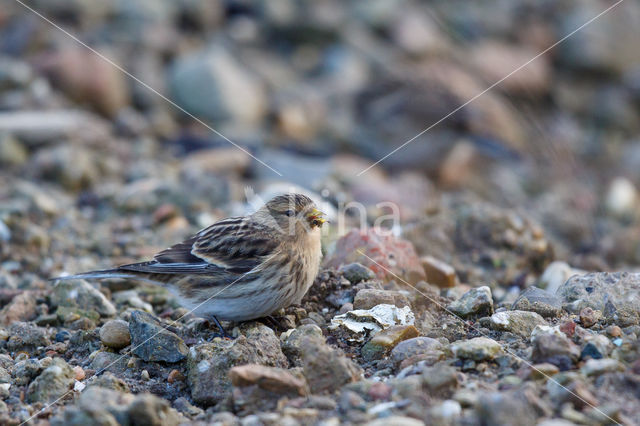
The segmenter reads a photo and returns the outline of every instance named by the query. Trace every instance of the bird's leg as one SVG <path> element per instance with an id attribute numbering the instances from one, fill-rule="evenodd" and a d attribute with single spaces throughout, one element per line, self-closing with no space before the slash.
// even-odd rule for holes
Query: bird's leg
<path id="1" fill-rule="evenodd" d="M 265 325 L 267 325 L 272 327 L 275 331 L 279 331 L 283 328 L 281 323 L 275 318 L 271 315 L 268 315 L 263 318 L 266 323 L 269 323 Z"/>
<path id="2" fill-rule="evenodd" d="M 221 333 L 219 333 L 221 337 L 231 339 L 233 340 L 234 338 L 226 332 L 218 320 L 215 316 L 211 316 L 215 324 L 218 328 L 220 332 Z"/>

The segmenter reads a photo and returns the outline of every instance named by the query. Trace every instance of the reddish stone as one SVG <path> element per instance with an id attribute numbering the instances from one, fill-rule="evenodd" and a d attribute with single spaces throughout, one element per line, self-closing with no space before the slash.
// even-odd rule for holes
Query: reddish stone
<path id="1" fill-rule="evenodd" d="M 559 328 L 566 336 L 570 338 L 574 335 L 576 328 L 576 324 L 572 321 L 566 321 L 561 324 Z"/>
<path id="2" fill-rule="evenodd" d="M 325 266 L 336 269 L 343 265 L 351 263 L 358 262 L 371 269 L 379 279 L 386 281 L 396 280 L 397 281 L 404 280 L 413 285 L 426 278 L 423 268 L 412 243 L 403 239 L 397 238 L 390 234 L 390 231 L 377 228 L 368 228 L 363 231 L 355 229 L 351 231 L 337 241 L 335 250 L 325 261 Z"/>
<path id="3" fill-rule="evenodd" d="M 370 388 L 367 393 L 370 398 L 375 401 L 384 401 L 389 400 L 390 396 L 391 396 L 392 388 L 388 385 L 384 383 L 380 382 L 375 382 Z"/>

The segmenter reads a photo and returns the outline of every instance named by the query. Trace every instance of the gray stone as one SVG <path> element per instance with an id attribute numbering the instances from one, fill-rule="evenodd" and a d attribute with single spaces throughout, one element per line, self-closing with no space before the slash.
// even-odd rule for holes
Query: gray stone
<path id="1" fill-rule="evenodd" d="M 601 359 L 590 359 L 584 364 L 580 370 L 583 375 L 588 376 L 597 376 L 606 373 L 617 372 L 621 372 L 625 370 L 624 365 L 617 360 L 609 358 L 605 358 Z"/>
<path id="2" fill-rule="evenodd" d="M 515 301 L 512 306 L 513 310 L 530 311 L 535 312 L 544 317 L 555 317 L 560 315 L 562 311 L 562 302 L 559 297 L 547 291 L 534 286 L 531 286 L 524 290 Z"/>
<path id="3" fill-rule="evenodd" d="M 535 335 L 532 339 L 533 349 L 531 358 L 534 363 L 548 363 L 556 365 L 563 371 L 569 369 L 578 359 L 580 355 L 580 349 L 569 339 L 562 333 L 555 332 L 553 333 L 543 333 Z"/>
<path id="4" fill-rule="evenodd" d="M 298 367 L 302 366 L 302 343 L 305 338 L 314 338 L 324 342 L 322 330 L 316 324 L 307 324 L 287 331 L 280 336 L 281 342 L 281 347 L 283 352 L 289 360 L 291 364 Z"/>
<path id="5" fill-rule="evenodd" d="M 375 273 L 370 269 L 361 264 L 356 262 L 345 265 L 339 268 L 339 272 L 353 285 L 358 284 L 359 282 L 371 280 L 375 278 Z"/>
<path id="6" fill-rule="evenodd" d="M 490 360 L 494 358 L 502 352 L 500 344 L 493 340 L 485 337 L 477 337 L 469 340 L 459 341 L 452 344 L 451 349 L 456 357 L 463 359 L 470 359 L 476 361 Z"/>
<path id="7" fill-rule="evenodd" d="M 602 272 L 573 276 L 558 289 L 557 293 L 569 311 L 578 314 L 583 308 L 588 307 L 602 312 L 607 323 L 614 324 L 622 327 L 640 324 L 640 273 L 632 273 L 624 272 L 610 273 Z"/>
<path id="8" fill-rule="evenodd" d="M 505 393 L 493 392 L 491 393 L 484 393 L 480 396 L 477 409 L 476 407 L 478 417 L 482 419 L 482 424 L 489 426 L 505 425 L 506 424 L 514 426 L 532 426 L 536 424 L 536 411 L 528 401 L 526 396 L 512 393 Z"/>
<path id="9" fill-rule="evenodd" d="M 234 340 L 225 340 L 217 338 L 210 343 L 201 344 L 190 348 L 187 360 L 187 376 L 193 400 L 200 405 L 208 406 L 213 405 L 231 395 L 232 385 L 227 372 L 236 365 L 255 364 L 285 368 L 289 365 L 280 348 L 280 342 L 271 329 L 259 323 L 251 322 L 240 325 L 241 335 Z"/>
<path id="10" fill-rule="evenodd" d="M 406 359 L 417 355 L 424 354 L 430 351 L 440 351 L 444 350 L 442 343 L 435 339 L 427 337 L 414 337 L 416 338 L 409 339 L 399 343 L 391 352 L 391 359 L 398 364 Z"/>
<path id="11" fill-rule="evenodd" d="M 116 314 L 116 309 L 110 301 L 99 291 L 84 280 L 69 280 L 67 281 L 59 281 L 54 288 L 51 297 L 51 302 L 54 307 L 64 307 L 77 308 L 86 311 L 95 311 L 102 317 L 112 316 Z"/>
<path id="12" fill-rule="evenodd" d="M 582 349 L 581 354 L 581 358 L 584 359 L 591 358 L 596 359 L 600 359 L 608 356 L 611 351 L 613 346 L 610 340 L 606 336 L 602 335 L 593 335 L 585 338 L 585 343 Z"/>
<path id="13" fill-rule="evenodd" d="M 68 391 L 75 381 L 75 375 L 73 370 L 62 358 L 54 358 L 51 363 L 29 386 L 27 390 L 27 401 L 32 402 L 50 402 L 54 401 Z"/>
<path id="14" fill-rule="evenodd" d="M 306 338 L 301 341 L 300 348 L 303 372 L 310 387 L 312 393 L 329 393 L 334 392 L 341 388 L 345 384 L 359 380 L 362 374 L 360 368 L 352 361 L 344 356 L 341 351 L 333 349 L 324 342 L 324 339 L 310 338 Z"/>
<path id="15" fill-rule="evenodd" d="M 130 358 L 129 356 L 117 354 L 112 352 L 99 351 L 96 353 L 92 354 L 93 358 L 89 366 L 94 370 L 100 374 L 105 371 L 109 371 L 118 374 L 120 374 L 126 371 L 128 362 Z"/>
<path id="16" fill-rule="evenodd" d="M 104 345 L 116 349 L 120 349 L 128 346 L 131 342 L 131 336 L 129 330 L 129 325 L 126 321 L 120 320 L 112 320 L 107 322 L 101 327 L 99 335 L 100 335 L 100 339 Z"/>
<path id="17" fill-rule="evenodd" d="M 455 368 L 445 365 L 443 366 L 437 365 L 432 367 L 428 367 L 423 370 L 422 376 L 423 384 L 430 393 L 439 397 L 450 397 L 458 386 L 458 374 Z"/>
<path id="18" fill-rule="evenodd" d="M 9 327 L 9 338 L 7 342 L 7 349 L 13 352 L 24 351 L 30 353 L 32 353 L 41 347 L 47 346 L 51 343 L 45 328 L 35 326 L 30 323 L 16 322 Z"/>
<path id="19" fill-rule="evenodd" d="M 221 47 L 215 47 L 178 58 L 169 71 L 169 82 L 171 90 L 177 103 L 196 116 L 215 121 L 229 120 L 249 124 L 254 123 L 261 119 L 265 111 L 266 101 L 263 89 L 259 81 L 237 62 L 230 52 Z"/>
<path id="20" fill-rule="evenodd" d="M 379 305 L 384 304 L 393 305 L 399 307 L 411 306 L 407 297 L 402 293 L 398 291 L 394 291 L 378 289 L 362 289 L 356 293 L 353 303 L 354 310 L 367 310 Z"/>
<path id="21" fill-rule="evenodd" d="M 451 311 L 455 314 L 465 318 L 474 315 L 482 316 L 491 314 L 493 311 L 493 301 L 491 291 L 487 285 L 469 290 L 457 300 L 447 306 L 447 309 Z"/>
<path id="22" fill-rule="evenodd" d="M 160 321 L 148 313 L 141 311 L 132 311 L 129 329 L 133 348 L 132 352 L 145 361 L 160 361 L 172 363 L 178 362 L 184 359 L 188 352 L 188 348 L 182 339 L 174 333 L 164 329 Z"/>
<path id="23" fill-rule="evenodd" d="M 538 314 L 534 312 L 515 310 L 517 311 L 505 311 L 496 313 L 491 316 L 490 321 L 491 327 L 496 330 L 507 331 L 517 334 L 523 337 L 528 338 L 533 330 L 538 325 L 547 325 L 546 321 Z"/>

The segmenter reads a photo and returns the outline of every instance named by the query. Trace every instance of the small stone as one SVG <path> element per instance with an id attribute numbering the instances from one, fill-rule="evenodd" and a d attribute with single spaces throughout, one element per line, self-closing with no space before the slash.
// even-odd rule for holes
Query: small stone
<path id="1" fill-rule="evenodd" d="M 85 372 L 83 368 L 79 366 L 75 366 L 74 368 L 73 366 L 74 378 L 77 382 L 78 381 L 84 380 L 85 376 Z"/>
<path id="2" fill-rule="evenodd" d="M 330 393 L 336 391 L 346 384 L 359 380 L 361 375 L 361 370 L 357 365 L 343 355 L 341 351 L 335 350 L 328 346 L 324 341 L 313 338 L 307 338 L 302 341 L 301 349 L 302 355 L 302 364 L 303 372 L 309 384 L 312 393 Z"/>
<path id="3" fill-rule="evenodd" d="M 640 273 L 620 272 L 613 273 L 601 272 L 573 276 L 559 288 L 557 293 L 563 300 L 565 309 L 573 313 L 579 313 L 583 308 L 588 307 L 602 312 L 604 323 L 613 324 L 623 327 L 640 324 L 640 283 Z"/>
<path id="4" fill-rule="evenodd" d="M 158 320 L 148 313 L 141 311 L 133 311 L 129 325 L 129 330 L 131 337 L 131 342 L 134 347 L 133 353 L 145 361 L 160 361 L 172 363 L 180 361 L 186 357 L 188 349 L 183 340 L 175 334 L 165 329 Z"/>
<path id="5" fill-rule="evenodd" d="M 103 325 L 100 330 L 100 339 L 104 345 L 116 349 L 120 349 L 128 346 L 131 342 L 131 336 L 129 330 L 129 325 L 126 321 L 120 320 L 110 320 Z"/>
<path id="6" fill-rule="evenodd" d="M 59 281 L 54 288 L 51 297 L 51 302 L 53 306 L 67 307 L 80 309 L 84 311 L 95 311 L 102 317 L 106 317 L 115 315 L 117 311 L 111 302 L 99 291 L 84 280 L 66 280 L 64 281 Z"/>
<path id="7" fill-rule="evenodd" d="M 457 300 L 447 306 L 447 309 L 460 316 L 465 318 L 474 315 L 482 316 L 489 315 L 493 312 L 493 301 L 491 291 L 488 286 L 483 286 L 469 290 Z"/>
<path id="8" fill-rule="evenodd" d="M 491 360 L 503 351 L 500 344 L 493 340 L 485 337 L 477 337 L 469 340 L 455 342 L 451 345 L 451 349 L 456 357 L 463 359 L 471 359 L 477 361 Z"/>
<path id="9" fill-rule="evenodd" d="M 9 303 L 0 310 L 0 324 L 5 325 L 10 325 L 15 322 L 22 321 L 28 321 L 33 320 L 36 316 L 36 295 L 31 291 L 25 291 L 13 297 L 10 303 Z"/>
<path id="10" fill-rule="evenodd" d="M 363 281 L 373 280 L 375 276 L 374 272 L 370 269 L 359 263 L 355 262 L 343 266 L 339 268 L 338 272 L 342 274 L 353 286 Z"/>
<path id="11" fill-rule="evenodd" d="M 127 370 L 130 357 L 111 352 L 99 351 L 96 353 L 92 354 L 93 358 L 88 366 L 99 373 L 107 371 L 120 374 Z"/>
<path id="12" fill-rule="evenodd" d="M 158 425 L 177 426 L 183 423 L 184 419 L 179 415 L 175 409 L 171 408 L 168 401 L 149 393 L 143 393 L 136 396 L 128 408 L 128 416 L 131 420 L 131 424 L 140 425 Z"/>
<path id="13" fill-rule="evenodd" d="M 356 293 L 353 303 L 354 309 L 361 310 L 367 310 L 382 304 L 394 305 L 401 308 L 401 307 L 410 306 L 410 303 L 407 297 L 402 293 L 398 291 L 394 291 L 375 289 L 362 289 Z"/>
<path id="14" fill-rule="evenodd" d="M 302 341 L 307 338 L 317 339 L 320 341 L 324 341 L 322 330 L 316 324 L 306 324 L 298 327 L 298 328 L 289 330 L 280 336 L 282 350 L 293 366 L 302 366 Z"/>
<path id="15" fill-rule="evenodd" d="M 532 330 L 538 325 L 547 325 L 546 321 L 538 314 L 534 312 L 524 311 L 505 311 L 493 314 L 490 319 L 491 327 L 496 330 L 507 331 L 514 333 L 526 338 L 530 337 Z"/>
<path id="16" fill-rule="evenodd" d="M 621 372 L 625 370 L 624 365 L 617 360 L 609 358 L 602 359 L 589 359 L 580 370 L 583 375 L 588 376 L 598 376 L 605 373 Z"/>
<path id="17" fill-rule="evenodd" d="M 512 306 L 512 310 L 529 311 L 535 312 L 544 317 L 558 317 L 562 312 L 562 303 L 560 298 L 547 291 L 534 286 L 531 286 L 524 290 L 515 301 Z"/>
<path id="18" fill-rule="evenodd" d="M 68 391 L 73 386 L 75 374 L 73 370 L 65 361 L 60 358 L 55 358 L 51 363 L 29 386 L 27 390 L 27 401 L 32 402 L 51 402 L 56 400 Z"/>
<path id="19" fill-rule="evenodd" d="M 369 361 L 382 358 L 399 343 L 408 339 L 416 337 L 419 335 L 418 330 L 412 325 L 407 326 L 392 326 L 378 333 L 362 347 L 361 354 L 366 361 Z"/>
<path id="20" fill-rule="evenodd" d="M 612 349 L 612 343 L 606 336 L 602 335 L 594 335 L 585 338 L 585 344 L 581 352 L 581 358 L 584 359 L 591 358 L 596 359 L 600 359 L 608 356 Z"/>
<path id="21" fill-rule="evenodd" d="M 172 384 L 180 381 L 184 381 L 185 380 L 185 376 L 178 370 L 174 369 L 169 374 L 167 378 L 168 383 Z"/>
<path id="22" fill-rule="evenodd" d="M 611 325 L 606 328 L 605 331 L 610 337 L 619 337 L 622 335 L 622 331 L 621 328 L 616 325 Z"/>
<path id="23" fill-rule="evenodd" d="M 384 304 L 380 304 L 368 310 L 356 310 L 345 313 L 347 314 L 338 315 L 333 318 L 329 327 L 330 331 L 339 329 L 345 331 L 349 336 L 349 340 L 359 342 L 363 341 L 368 334 L 373 334 L 394 325 L 413 325 L 415 319 L 414 315 L 409 306 L 403 308 L 399 308 L 394 305 Z"/>
<path id="24" fill-rule="evenodd" d="M 593 309 L 589 307 L 584 307 L 580 312 L 580 320 L 583 327 L 589 328 L 598 322 L 598 320 L 602 317 L 602 313 Z"/>
<path id="25" fill-rule="evenodd" d="M 565 262 L 559 261 L 554 261 L 549 264 L 541 276 L 539 285 L 552 295 L 556 295 L 558 289 L 573 275 L 586 273 L 584 271 L 573 268 Z"/>
<path id="26" fill-rule="evenodd" d="M 262 324 L 254 322 L 248 322 L 238 326 L 241 334 L 234 340 L 215 339 L 210 343 L 203 343 L 190 348 L 187 360 L 187 378 L 191 391 L 191 396 L 195 402 L 204 406 L 210 406 L 231 395 L 232 385 L 227 372 L 236 365 L 257 364 L 285 368 L 289 365 L 280 348 L 280 342 L 271 329 Z"/>
<path id="27" fill-rule="evenodd" d="M 150 375 L 148 371 L 146 370 L 142 370 L 142 373 L 141 371 L 140 376 L 141 380 L 146 381 L 150 380 Z"/>
<path id="28" fill-rule="evenodd" d="M 532 361 L 536 363 L 543 363 L 547 362 L 555 365 L 563 371 L 571 368 L 578 359 L 580 355 L 580 351 L 578 347 L 562 333 L 542 333 L 532 337 L 533 349 L 531 357 Z"/>
<path id="29" fill-rule="evenodd" d="M 441 342 L 435 339 L 427 337 L 417 337 L 403 341 L 396 345 L 391 352 L 391 358 L 397 365 L 408 359 L 422 355 L 430 355 L 434 353 L 442 353 L 444 347 Z"/>
<path id="30" fill-rule="evenodd" d="M 425 368 L 422 374 L 422 379 L 424 385 L 432 395 L 435 395 L 447 397 L 452 395 L 458 385 L 458 375 L 455 368 L 446 365 L 444 366 L 434 366 Z"/>
<path id="31" fill-rule="evenodd" d="M 458 278 L 454 268 L 450 265 L 442 261 L 431 256 L 426 256 L 419 259 L 424 269 L 426 276 L 426 281 L 431 284 L 435 285 L 440 288 L 448 288 L 455 287 L 458 283 Z"/>
<path id="32" fill-rule="evenodd" d="M 637 203 L 638 199 L 637 191 L 633 183 L 629 179 L 622 177 L 618 177 L 612 181 L 606 194 L 605 205 L 608 211 L 615 215 L 622 216 L 632 214 Z"/>
<path id="33" fill-rule="evenodd" d="M 255 364 L 246 365 L 234 367 L 229 370 L 229 377 L 233 386 L 242 387 L 256 385 L 262 389 L 281 395 L 304 396 L 308 394 L 308 389 L 306 383 L 293 375 L 286 370 L 279 368 L 263 366 Z"/>
<path id="34" fill-rule="evenodd" d="M 542 363 L 531 366 L 530 370 L 529 377 L 534 380 L 546 380 L 550 377 L 558 373 L 560 369 L 556 365 L 548 363 Z"/>
<path id="35" fill-rule="evenodd" d="M 31 353 L 35 352 L 38 348 L 47 346 L 51 343 L 47 333 L 46 329 L 32 325 L 31 323 L 15 322 L 9 328 L 9 338 L 7 342 L 7 349 L 13 352 L 25 351 L 26 352 Z"/>
<path id="36" fill-rule="evenodd" d="M 173 405 L 175 409 L 189 417 L 195 417 L 203 414 L 205 412 L 201 408 L 197 407 L 192 404 L 184 397 L 180 397 L 173 401 Z M 226 422 L 219 425 L 222 426 L 226 425 Z M 214 424 L 219 424 L 215 422 L 211 422 Z"/>

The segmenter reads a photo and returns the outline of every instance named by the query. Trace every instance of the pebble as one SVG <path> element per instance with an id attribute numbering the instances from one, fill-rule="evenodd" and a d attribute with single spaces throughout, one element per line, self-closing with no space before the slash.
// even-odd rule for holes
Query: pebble
<path id="1" fill-rule="evenodd" d="M 462 359 L 470 359 L 476 361 L 492 360 L 497 356 L 502 353 L 502 349 L 499 343 L 494 340 L 484 337 L 477 337 L 464 341 L 455 342 L 451 345 L 451 349 L 455 356 Z"/>
<path id="2" fill-rule="evenodd" d="M 410 303 L 406 295 L 399 291 L 394 291 L 375 289 L 362 289 L 357 292 L 354 298 L 353 305 L 354 309 L 359 310 L 368 310 L 374 308 L 375 306 L 384 304 L 391 305 L 401 308 L 406 306 L 410 306 Z"/>
<path id="3" fill-rule="evenodd" d="M 94 311 L 102 317 L 108 317 L 116 314 L 116 309 L 110 301 L 100 292 L 87 282 L 83 280 L 70 280 L 66 281 L 58 281 L 53 290 L 51 297 L 51 302 L 53 306 L 72 308 L 76 308 L 88 312 Z"/>
<path id="4" fill-rule="evenodd" d="M 100 329 L 100 339 L 104 345 L 116 349 L 120 349 L 128 346 L 131 342 L 131 336 L 129 330 L 129 325 L 126 321 L 120 320 L 110 320 L 103 325 Z"/>
<path id="5" fill-rule="evenodd" d="M 281 350 L 279 340 L 271 329 L 261 324 L 253 322 L 249 322 L 240 325 L 240 335 L 234 340 L 215 339 L 210 343 L 205 343 L 193 346 L 188 350 L 187 365 L 187 379 L 193 400 L 200 405 L 207 406 L 213 405 L 231 395 L 232 385 L 228 375 L 229 370 L 235 366 L 249 364 L 259 364 L 273 367 L 286 368 L 289 363 Z"/>
<path id="6" fill-rule="evenodd" d="M 131 338 L 131 343 L 133 347 L 132 352 L 145 361 L 161 361 L 171 363 L 179 362 L 185 358 L 188 352 L 188 348 L 180 337 L 164 328 L 158 320 L 148 313 L 141 311 L 132 311 L 131 318 L 129 324 L 129 330 Z"/>
<path id="7" fill-rule="evenodd" d="M 60 358 L 55 358 L 47 368 L 42 371 L 27 388 L 26 397 L 28 402 L 52 402 L 56 400 L 68 391 L 72 386 L 74 382 L 76 373 L 65 361 Z"/>
<path id="8" fill-rule="evenodd" d="M 375 276 L 374 272 L 370 269 L 359 263 L 356 262 L 341 266 L 338 271 L 340 273 L 353 285 L 355 285 L 363 281 L 373 280 Z"/>
<path id="9" fill-rule="evenodd" d="M 447 309 L 464 318 L 474 315 L 482 316 L 489 315 L 493 312 L 493 302 L 491 290 L 488 286 L 482 286 L 470 290 L 464 294 L 457 300 L 447 306 Z"/>
<path id="10" fill-rule="evenodd" d="M 607 373 L 620 372 L 625 371 L 624 365 L 617 360 L 609 358 L 604 358 L 602 359 L 590 359 L 581 367 L 580 371 L 583 375 L 588 376 L 598 376 Z"/>
<path id="11" fill-rule="evenodd" d="M 345 314 L 335 316 L 331 321 L 329 328 L 331 330 L 344 330 L 349 336 L 349 340 L 354 341 L 363 341 L 368 333 L 375 333 L 395 325 L 413 325 L 415 319 L 414 315 L 409 306 L 399 308 L 394 305 L 384 304 L 379 304 L 368 310 L 356 310 L 348 312 Z"/>
<path id="12" fill-rule="evenodd" d="M 445 348 L 441 342 L 435 339 L 427 337 L 415 337 L 399 343 L 391 350 L 391 359 L 397 364 L 399 364 L 406 360 L 413 358 L 421 358 L 434 357 L 439 358 Z"/>
<path id="13" fill-rule="evenodd" d="M 640 310 L 636 307 L 640 306 L 640 273 L 620 272 L 612 273 L 602 272 L 573 276 L 559 288 L 557 294 L 562 297 L 565 307 L 576 314 L 586 307 L 602 312 L 604 321 L 623 327 L 640 324 Z"/>
<path id="14" fill-rule="evenodd" d="M 417 337 L 419 334 L 418 330 L 412 325 L 406 326 L 392 326 L 376 334 L 372 339 L 367 342 L 361 350 L 362 357 L 366 360 L 369 361 L 376 359 L 381 359 L 399 343 L 408 339 Z"/>
<path id="15" fill-rule="evenodd" d="M 231 368 L 228 373 L 232 384 L 235 386 L 242 387 L 256 385 L 264 390 L 278 394 L 297 396 L 304 396 L 308 394 L 308 387 L 304 380 L 296 377 L 284 369 L 253 364 L 238 366 Z"/>
<path id="16" fill-rule="evenodd" d="M 572 368 L 573 364 L 577 361 L 580 355 L 580 349 L 570 340 L 564 334 L 558 333 L 542 333 L 532 337 L 533 349 L 531 357 L 532 361 L 536 363 L 550 363 L 555 365 L 563 371 Z"/>
<path id="17" fill-rule="evenodd" d="M 562 312 L 562 303 L 560 298 L 549 292 L 534 286 L 531 286 L 524 290 L 513 303 L 512 310 L 529 311 L 535 312 L 543 317 L 558 317 Z"/>
<path id="18" fill-rule="evenodd" d="M 442 261 L 431 256 L 426 256 L 419 259 L 424 269 L 426 276 L 426 281 L 431 284 L 435 285 L 440 288 L 448 288 L 455 287 L 458 283 L 458 278 L 455 269 L 450 265 Z"/>
<path id="19" fill-rule="evenodd" d="M 490 319 L 491 328 L 496 330 L 507 331 L 517 334 L 525 338 L 529 338 L 534 328 L 539 325 L 547 325 L 546 321 L 538 314 L 534 312 L 524 311 L 506 311 L 493 314 Z"/>

